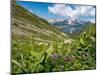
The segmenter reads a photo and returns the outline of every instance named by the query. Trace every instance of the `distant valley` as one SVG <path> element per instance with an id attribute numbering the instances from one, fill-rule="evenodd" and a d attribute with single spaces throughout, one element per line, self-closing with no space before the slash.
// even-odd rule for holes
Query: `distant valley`
<path id="1" fill-rule="evenodd" d="M 88 25 L 93 24 L 89 21 L 78 21 L 77 19 L 75 20 L 61 19 L 52 19 L 47 21 L 50 23 L 52 23 L 50 24 L 58 28 L 59 29 L 61 29 L 59 30 L 67 34 L 71 34 L 74 35 L 72 34 L 77 35 L 80 33 L 81 33 L 81 31 L 85 29 Z"/>

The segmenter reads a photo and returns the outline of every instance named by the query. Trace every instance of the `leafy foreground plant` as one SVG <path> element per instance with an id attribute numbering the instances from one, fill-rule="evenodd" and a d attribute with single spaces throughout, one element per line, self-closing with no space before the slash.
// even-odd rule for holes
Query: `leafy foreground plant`
<path id="1" fill-rule="evenodd" d="M 23 43 L 19 41 L 13 41 L 12 62 L 12 72 L 17 73 L 30 73 L 47 72 L 63 71 L 82 70 L 91 69 L 95 69 L 96 67 L 96 37 L 95 30 L 93 31 L 89 31 L 91 30 L 87 29 L 88 31 L 81 33 L 83 34 L 79 36 L 71 43 L 64 43 L 64 39 L 59 40 L 59 42 L 55 37 L 54 40 L 50 43 L 49 43 L 46 45 L 44 41 L 39 44 L 40 43 L 36 44 L 34 41 L 34 36 L 31 37 L 30 42 L 26 43 Z M 28 39 L 27 41 L 29 41 Z"/>

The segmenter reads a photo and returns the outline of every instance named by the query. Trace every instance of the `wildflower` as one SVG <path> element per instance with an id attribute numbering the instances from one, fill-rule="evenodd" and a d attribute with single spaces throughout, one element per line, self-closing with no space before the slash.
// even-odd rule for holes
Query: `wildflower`
<path id="1" fill-rule="evenodd" d="M 55 53 L 51 55 L 51 60 L 52 64 L 56 63 L 56 59 L 58 58 L 58 54 L 56 53 Z"/>
<path id="2" fill-rule="evenodd" d="M 66 44 L 67 43 L 71 43 L 73 41 L 69 40 L 65 40 L 64 43 Z"/>
<path id="3" fill-rule="evenodd" d="M 37 45 L 42 45 L 44 43 L 41 42 Z"/>
<path id="4" fill-rule="evenodd" d="M 55 53 L 51 55 L 52 60 L 53 59 L 57 59 L 58 58 L 58 54 L 56 53 Z"/>

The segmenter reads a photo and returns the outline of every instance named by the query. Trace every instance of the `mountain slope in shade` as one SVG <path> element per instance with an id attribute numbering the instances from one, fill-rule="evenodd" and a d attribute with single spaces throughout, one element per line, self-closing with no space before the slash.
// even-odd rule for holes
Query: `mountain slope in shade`
<path id="1" fill-rule="evenodd" d="M 71 35 L 75 35 L 73 36 L 80 34 L 82 30 L 83 31 L 88 25 L 93 24 L 89 21 L 80 21 L 76 19 L 76 20 L 62 19 L 52 19 L 47 21 L 52 24 L 52 25 L 56 27 L 61 31 L 65 33 Z"/>
<path id="2" fill-rule="evenodd" d="M 61 39 L 59 38 L 69 39 L 69 37 L 65 34 L 64 33 L 59 31 L 57 27 L 56 29 L 55 27 L 50 25 L 47 21 L 41 18 L 34 14 L 33 14 L 21 6 L 17 4 L 14 2 L 12 2 L 12 12 L 13 10 L 12 15 L 12 35 L 14 39 L 18 38 L 23 39 L 27 39 L 31 37 L 32 36 L 34 36 L 35 41 L 42 41 L 44 40 L 48 42 L 52 40 L 53 40 L 54 36 L 56 36 L 56 38 Z"/>

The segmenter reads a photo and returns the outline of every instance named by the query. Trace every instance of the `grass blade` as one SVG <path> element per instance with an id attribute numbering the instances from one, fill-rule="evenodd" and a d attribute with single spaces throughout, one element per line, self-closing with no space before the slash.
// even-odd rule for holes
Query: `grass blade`
<path id="1" fill-rule="evenodd" d="M 13 63 L 19 67 L 20 67 L 22 71 L 26 73 L 26 72 L 21 64 L 15 60 L 12 60 L 12 64 Z"/>

